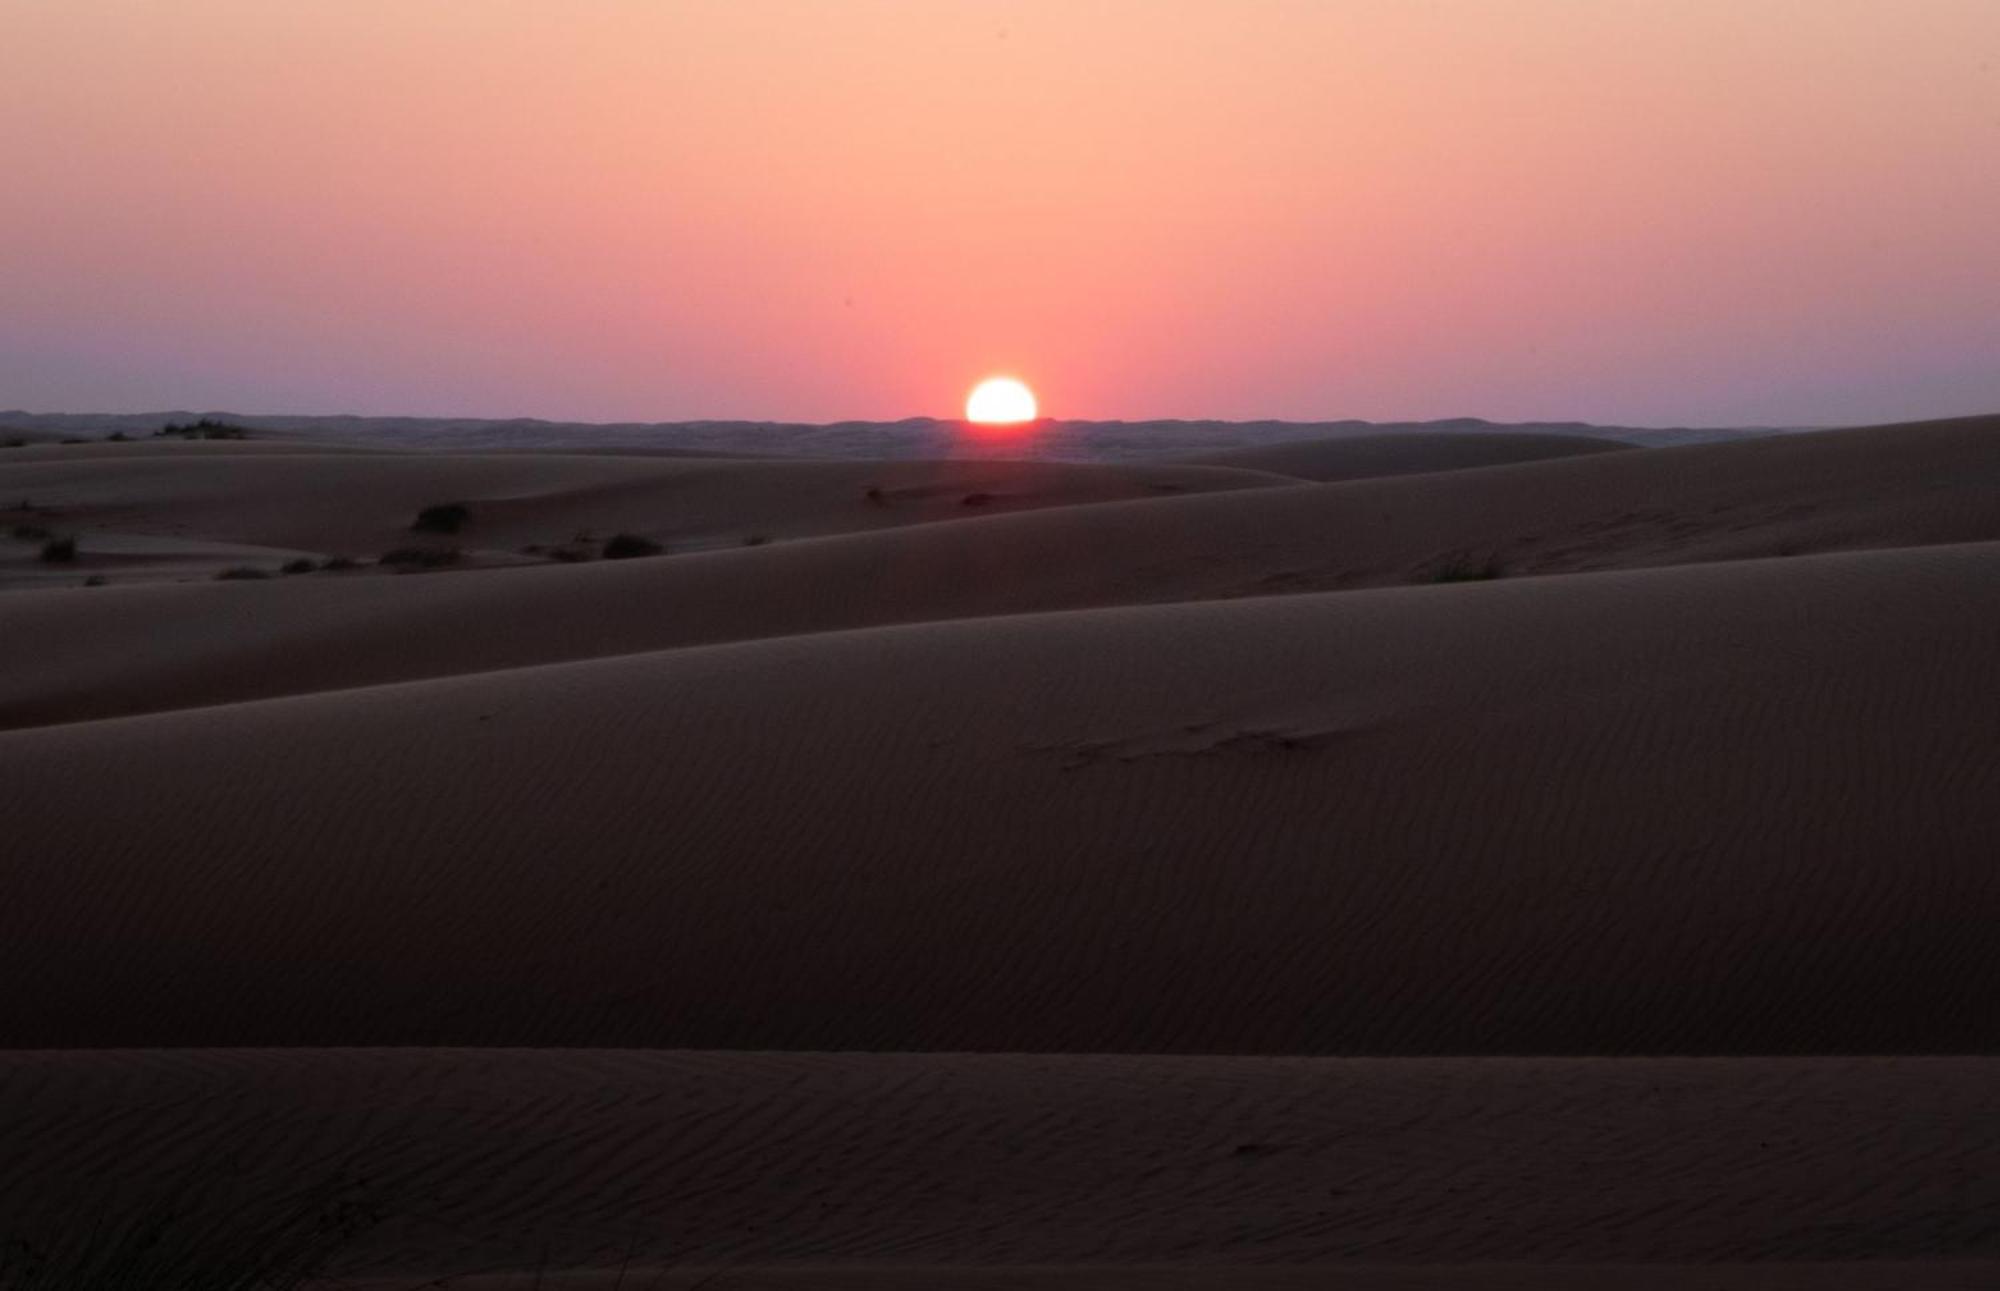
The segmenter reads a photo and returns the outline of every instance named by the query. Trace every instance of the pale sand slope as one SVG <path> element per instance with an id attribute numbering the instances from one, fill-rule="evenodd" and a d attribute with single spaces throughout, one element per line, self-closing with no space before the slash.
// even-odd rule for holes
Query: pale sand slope
<path id="1" fill-rule="evenodd" d="M 1208 454 L 1186 460 L 1197 463 L 1263 471 L 1323 482 L 1465 469 L 1631 449 L 1635 446 L 1614 440 L 1572 435 L 1521 433 L 1461 433 L 1433 432 L 1371 435 L 1267 445 Z"/>
<path id="2" fill-rule="evenodd" d="M 1263 1264 L 1273 1286 L 1992 1286 L 2000 1253 L 2000 1059 L 1347 1059 L 741 1054 L 594 1051 L 261 1051 L 0 1055 L 0 1132 L 11 1157 L 0 1186 L 0 1233 L 28 1235 L 91 1221 L 112 1197 L 132 1216 L 170 1199 L 181 1222 L 247 1232 L 263 1209 L 338 1180 L 383 1216 L 348 1248 L 339 1271 L 417 1277 L 507 1269 L 639 1266 L 641 1288 L 661 1264 L 744 1270 L 721 1286 L 817 1285 L 957 1285 L 1232 1286 Z M 1788 1264 L 1948 1259 L 1988 1263 L 1803 1269 Z M 1670 1268 L 1753 1260 L 1757 1269 Z M 1492 1265 L 1554 1265 L 1536 1277 Z M 1317 1265 L 1312 1281 L 1283 1267 Z"/>
<path id="3" fill-rule="evenodd" d="M 472 519 L 451 541 L 469 551 L 514 554 L 523 544 L 565 544 L 581 529 L 636 532 L 673 544 L 712 545 L 877 528 L 1037 507 L 1297 483 L 1261 472 L 1175 464 L 1109 466 L 1029 462 L 835 462 L 690 459 L 658 456 L 285 451 L 250 442 L 246 445 L 101 444 L 0 458 L 0 518 L 12 523 L 24 498 L 37 523 L 81 534 L 85 553 L 101 548 L 100 534 L 195 537 L 293 552 L 371 556 L 412 541 L 410 525 L 422 507 L 451 502 L 469 506 Z"/>
<path id="4" fill-rule="evenodd" d="M 2000 417 L 1619 453 L 1442 474 L 1087 506 L 644 561 L 395 578 L 322 575 L 274 582 L 13 592 L 0 601 L 0 725 L 22 726 L 703 643 L 944 618 L 1420 582 L 1453 565 L 1496 558 L 1513 573 L 1670 564 L 1846 548 L 2000 539 Z"/>
<path id="5" fill-rule="evenodd" d="M 12 862 L 0 923 L 0 1042 L 13 1046 L 441 1043 L 899 1050 L 1383 1053 L 1986 1052 L 1999 1045 L 2000 686 L 2000 543 L 1567 577 L 966 621 L 688 650 L 0 734 L 0 793 Z"/>

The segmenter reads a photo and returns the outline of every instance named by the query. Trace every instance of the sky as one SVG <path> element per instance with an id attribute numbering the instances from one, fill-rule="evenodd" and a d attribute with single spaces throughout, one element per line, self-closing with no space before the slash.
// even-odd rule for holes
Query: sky
<path id="1" fill-rule="evenodd" d="M 1058 418 L 1573 419 L 1640 425 L 1850 424 L 2000 410 L 2000 3 L 1990 0 L 713 0 L 0 0 L 0 407 L 101 413 L 176 408 L 605 420 L 890 418 L 954 414 L 975 379 L 999 371 L 1024 377 Z"/>

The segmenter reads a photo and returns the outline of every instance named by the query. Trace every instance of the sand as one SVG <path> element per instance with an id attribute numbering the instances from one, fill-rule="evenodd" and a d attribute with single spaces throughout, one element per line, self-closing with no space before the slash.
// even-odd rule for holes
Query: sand
<path id="1" fill-rule="evenodd" d="M 0 497 L 30 482 L 91 537 L 330 553 L 348 535 L 388 542 L 417 505 L 467 498 L 494 559 L 524 534 L 673 514 L 676 542 L 793 520 L 783 540 L 642 559 L 226 582 L 158 578 L 0 591 L 0 820 L 8 855 L 0 924 L 0 1235 L 33 1240 L 98 1205 L 129 1216 L 174 1196 L 178 1222 L 225 1245 L 272 1199 L 336 1174 L 383 1215 L 342 1242 L 333 1269 L 390 1284 L 469 1273 L 465 1286 L 616 1286 L 618 1265 L 679 1286 L 1982 1286 L 2000 1270 L 1993 1194 L 2000 902 L 2000 418 L 1681 447 L 1541 454 L 1480 466 L 1431 444 L 1433 469 L 1331 481 L 1337 445 L 1251 466 L 784 463 L 616 456 L 436 455 L 212 444 L 25 447 L 0 460 Z"/>
<path id="2" fill-rule="evenodd" d="M 1524 433 L 1465 433 L 1437 432 L 1422 434 L 1379 434 L 1258 446 L 1208 454 L 1190 460 L 1213 465 L 1265 471 L 1320 482 L 1414 474 L 1521 463 L 1570 456 L 1632 449 L 1632 444 L 1591 436 Z"/>

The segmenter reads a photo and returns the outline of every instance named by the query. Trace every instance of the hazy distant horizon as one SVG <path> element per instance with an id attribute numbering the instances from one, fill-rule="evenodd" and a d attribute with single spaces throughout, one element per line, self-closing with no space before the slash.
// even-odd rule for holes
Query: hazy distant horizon
<path id="1" fill-rule="evenodd" d="M 0 56 L 0 154 L 10 159 L 1 222 L 0 404 L 117 411 L 172 406 L 594 421 L 898 419 L 916 408 L 950 414 L 976 379 L 1000 371 L 1026 378 L 1049 413 L 1076 419 L 1490 419 L 1656 426 L 1861 424 L 2000 409 L 2000 62 L 2000 7 L 1989 0 L 1829 0 L 1802 8 L 1710 0 L 1632 7 L 1564 0 L 1416 5 L 1013 0 L 957 4 L 692 2 L 670 6 L 214 0 L 14 5 Z"/>

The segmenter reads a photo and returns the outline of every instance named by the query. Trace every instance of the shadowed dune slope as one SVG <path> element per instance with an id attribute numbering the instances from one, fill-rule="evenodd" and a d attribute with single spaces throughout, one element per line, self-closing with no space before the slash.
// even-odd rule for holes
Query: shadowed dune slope
<path id="1" fill-rule="evenodd" d="M 11 1161 L 0 1187 L 0 1233 L 88 1219 L 103 1197 L 171 1196 L 184 1221 L 219 1225 L 332 1176 L 350 1179 L 384 1217 L 343 1255 L 342 1272 L 409 1276 L 596 1265 L 610 1272 L 622 1261 L 877 1273 L 1033 1265 L 1055 1286 L 1124 1286 L 1146 1265 L 1317 1264 L 1319 1285 L 1343 1286 L 1341 1265 L 1526 1263 L 1704 1263 L 1758 1259 L 1767 1281 L 1711 1270 L 1700 1280 L 1503 1281 L 1500 1269 L 1431 1282 L 1355 1281 L 1366 1286 L 1936 1286 L 1912 1268 L 1884 1283 L 1778 1279 L 1784 1262 L 2000 1258 L 2000 1153 L 1988 1128 L 2000 1108 L 2000 1063 L 1988 1059 L 1332 1060 L 1126 1057 L 309 1050 L 0 1055 L 0 1127 Z"/>
<path id="2" fill-rule="evenodd" d="M 2000 1044 L 2000 870 L 1999 544 L 1983 544 L 1546 579 L 977 620 L 688 650 L 0 734 L 0 785 L 13 860 L 0 925 L 0 1042 L 10 1046 L 289 1044 L 522 1044 L 831 1049 L 1326 1053 L 1985 1052 Z"/>
<path id="3" fill-rule="evenodd" d="M 1523 433 L 1468 433 L 1422 432 L 1349 437 L 1269 445 L 1204 455 L 1190 462 L 1257 470 L 1322 482 L 1467 469 L 1631 449 L 1634 445 L 1588 436 Z"/>
<path id="4" fill-rule="evenodd" d="M 1496 562 L 1513 574 L 1656 565 L 1846 548 L 2000 539 L 2000 417 L 1667 449 L 1604 453 L 1492 469 L 1094 505 L 653 560 L 403 578 L 323 576 L 272 583 L 145 586 L 15 592 L 0 600 L 0 726 L 32 725 L 697 644 L 957 617 L 1426 582 L 1456 564 Z"/>

